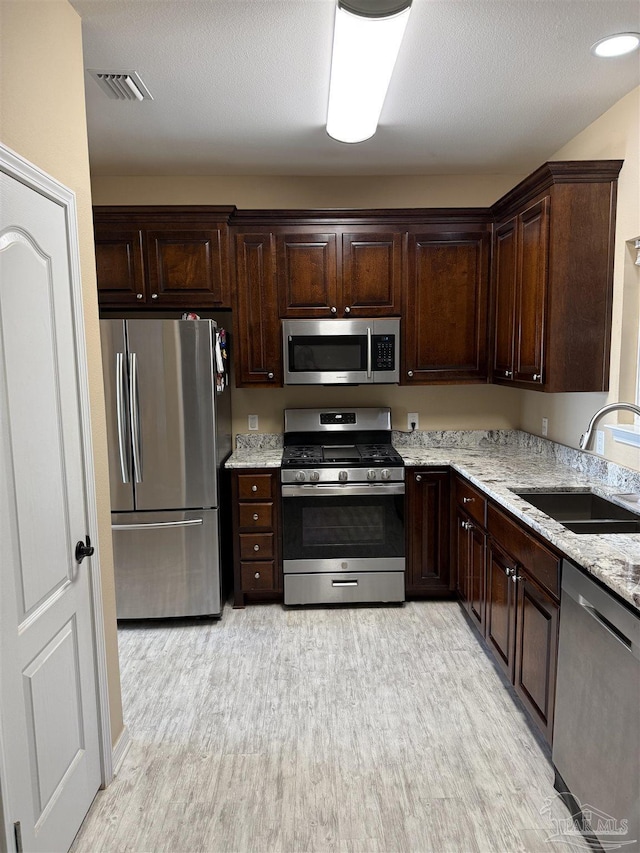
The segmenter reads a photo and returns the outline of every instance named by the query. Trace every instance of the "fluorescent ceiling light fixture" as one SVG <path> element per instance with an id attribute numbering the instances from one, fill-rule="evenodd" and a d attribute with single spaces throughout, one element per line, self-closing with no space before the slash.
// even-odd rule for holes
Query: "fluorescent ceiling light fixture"
<path id="1" fill-rule="evenodd" d="M 360 142 L 374 136 L 409 16 L 411 0 L 340 0 L 336 9 L 327 124 L 327 133 L 336 140 L 349 143 Z"/>
<path id="2" fill-rule="evenodd" d="M 595 43 L 591 48 L 591 52 L 598 57 L 614 57 L 623 55 L 631 52 L 637 49 L 640 44 L 640 34 L 631 32 L 612 35 L 602 39 Z"/>

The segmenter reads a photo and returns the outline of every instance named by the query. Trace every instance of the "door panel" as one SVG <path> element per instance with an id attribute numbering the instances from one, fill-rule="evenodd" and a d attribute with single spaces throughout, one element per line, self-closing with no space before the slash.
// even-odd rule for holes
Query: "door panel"
<path id="1" fill-rule="evenodd" d="M 305 233 L 278 235 L 277 242 L 278 292 L 281 317 L 298 317 L 331 316 L 332 306 L 341 315 L 341 310 L 338 304 L 337 279 L 337 253 L 336 234 Z"/>
<path id="2" fill-rule="evenodd" d="M 517 221 L 515 217 L 496 229 L 494 241 L 495 260 L 494 264 L 495 272 L 494 286 L 495 290 L 495 323 L 494 378 L 513 379 L 514 345 L 514 320 L 517 262 Z"/>
<path id="3" fill-rule="evenodd" d="M 135 502 L 137 510 L 149 510 L 212 507 L 217 505 L 216 470 L 215 463 L 214 394 L 211 336 L 212 325 L 206 321 L 144 320 L 127 321 L 132 406 L 138 404 L 140 429 L 139 450 L 141 482 L 135 482 Z"/>
<path id="4" fill-rule="evenodd" d="M 342 304 L 339 309 L 349 308 L 352 315 L 363 316 L 388 316 L 400 313 L 402 264 L 402 233 L 342 233 Z"/>
<path id="5" fill-rule="evenodd" d="M 216 615 L 221 612 L 218 531 L 218 510 L 202 511 L 112 514 L 117 615 L 119 619 L 157 618 L 202 615 Z"/>
<path id="6" fill-rule="evenodd" d="M 515 587 L 510 575 L 515 566 L 515 562 L 504 554 L 492 541 L 489 547 L 487 599 L 487 627 L 486 634 L 488 642 L 497 661 L 509 678 L 513 678 L 515 643 L 515 610 L 514 595 Z"/>
<path id="7" fill-rule="evenodd" d="M 7 780 L 3 803 L 9 822 L 20 821 L 25 851 L 67 851 L 100 783 L 100 770 L 92 603 L 88 561 L 79 566 L 75 559 L 75 543 L 89 533 L 79 388 L 85 341 L 76 338 L 72 279 L 69 261 L 68 209 L 2 172 L 0 180 L 0 524 L 2 595 L 0 599 L 0 681 L 3 775 Z"/>
<path id="8" fill-rule="evenodd" d="M 139 229 L 122 230 L 122 231 L 96 226 L 95 239 L 97 282 L 100 305 L 132 305 L 144 302 L 147 296 L 142 251 L 142 233 Z"/>
<path id="9" fill-rule="evenodd" d="M 548 258 L 549 199 L 545 198 L 532 206 L 520 216 L 520 233 L 521 245 L 519 255 L 519 284 L 516 308 L 516 330 L 515 367 L 517 379 L 542 383 L 544 331 L 544 321 L 546 313 L 547 269 Z"/>

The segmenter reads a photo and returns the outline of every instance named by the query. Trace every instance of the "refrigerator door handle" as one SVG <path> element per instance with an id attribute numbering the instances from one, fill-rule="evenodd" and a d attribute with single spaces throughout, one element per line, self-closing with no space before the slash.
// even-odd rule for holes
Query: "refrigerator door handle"
<path id="1" fill-rule="evenodd" d="M 139 411 L 138 373 L 137 368 L 137 357 L 136 353 L 130 353 L 129 358 L 130 404 L 130 413 L 131 435 L 133 454 L 133 468 L 136 483 L 141 483 L 143 479 L 142 457 L 141 444 L 141 433 Z"/>
<path id="2" fill-rule="evenodd" d="M 129 469 L 129 459 L 128 455 L 125 451 L 126 442 L 125 399 L 125 387 L 124 353 L 116 353 L 116 411 L 119 458 L 122 483 L 126 484 L 130 482 L 131 473 Z"/>
<path id="3" fill-rule="evenodd" d="M 203 524 L 203 518 L 194 519 L 166 522 L 140 523 L 127 524 L 123 525 L 119 524 L 112 524 L 112 530 L 136 530 L 183 527 L 201 525 Z"/>

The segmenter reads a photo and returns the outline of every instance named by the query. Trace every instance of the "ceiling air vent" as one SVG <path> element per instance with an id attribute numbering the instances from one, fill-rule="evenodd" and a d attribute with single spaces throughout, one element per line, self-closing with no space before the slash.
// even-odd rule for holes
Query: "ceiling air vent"
<path id="1" fill-rule="evenodd" d="M 136 71 L 101 71 L 93 69 L 87 69 L 103 90 L 111 99 L 120 100 L 152 100 L 154 99 Z"/>

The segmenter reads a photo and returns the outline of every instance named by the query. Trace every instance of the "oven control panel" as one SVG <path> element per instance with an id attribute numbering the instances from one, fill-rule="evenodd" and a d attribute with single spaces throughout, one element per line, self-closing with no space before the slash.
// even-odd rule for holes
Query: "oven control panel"
<path id="1" fill-rule="evenodd" d="M 394 371 L 396 366 L 395 363 L 395 335 L 374 335 L 372 339 L 373 349 L 372 359 L 373 363 L 373 369 L 377 371 Z"/>

